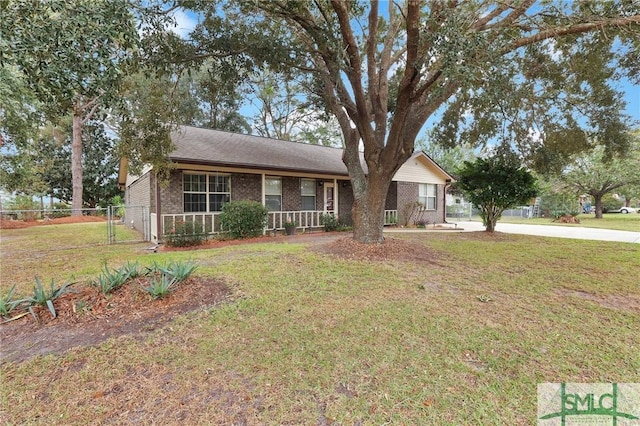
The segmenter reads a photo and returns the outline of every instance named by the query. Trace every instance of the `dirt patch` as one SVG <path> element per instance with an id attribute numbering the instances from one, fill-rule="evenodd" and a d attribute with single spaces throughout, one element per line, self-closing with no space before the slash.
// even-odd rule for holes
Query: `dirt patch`
<path id="1" fill-rule="evenodd" d="M 563 288 L 556 290 L 557 294 L 564 297 L 568 296 L 575 297 L 593 302 L 603 307 L 607 308 L 632 312 L 640 312 L 640 297 L 633 295 L 613 295 L 599 296 L 591 293 Z"/>
<path id="2" fill-rule="evenodd" d="M 62 354 L 74 347 L 96 345 L 112 337 L 127 335 L 139 336 L 159 328 L 181 314 L 215 305 L 228 299 L 230 291 L 226 284 L 219 280 L 207 278 L 191 277 L 179 284 L 178 288 L 165 299 L 154 300 L 142 289 L 143 283 L 139 281 L 130 282 L 108 296 L 103 295 L 97 288 L 88 286 L 73 288 L 71 292 L 57 299 L 54 304 L 57 315 L 54 319 L 46 307 L 34 307 L 37 320 L 30 314 L 25 315 L 18 319 L 0 324 L 0 338 L 2 345 L 0 352 L 2 362 L 9 361 L 19 362 L 37 355 Z"/>
<path id="3" fill-rule="evenodd" d="M 21 229 L 36 226 L 59 224 L 86 223 L 93 222 L 106 222 L 106 217 L 92 216 L 86 216 L 72 217 L 67 217 L 55 218 L 51 219 L 47 218 L 42 220 L 28 220 L 26 221 L 20 220 L 0 219 L 0 229 Z"/>
<path id="4" fill-rule="evenodd" d="M 578 224 L 581 222 L 580 221 L 577 217 L 569 215 L 564 215 L 560 217 L 554 221 L 560 223 L 573 224 Z"/>
<path id="5" fill-rule="evenodd" d="M 317 245 L 311 248 L 314 251 L 335 256 L 340 258 L 352 260 L 381 261 L 405 261 L 409 262 L 418 261 L 438 264 L 438 254 L 423 245 L 405 240 L 386 237 L 382 244 L 366 244 L 358 242 L 352 238 L 340 238 L 333 241 Z"/>

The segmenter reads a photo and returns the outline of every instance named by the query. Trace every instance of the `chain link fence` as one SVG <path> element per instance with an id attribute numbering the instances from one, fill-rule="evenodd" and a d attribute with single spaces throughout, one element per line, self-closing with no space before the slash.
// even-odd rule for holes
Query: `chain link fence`
<path id="1" fill-rule="evenodd" d="M 78 210 L 61 208 L 24 210 L 0 210 L 0 229 L 17 229 L 43 225 L 58 225 L 84 223 L 90 222 L 103 229 L 100 239 L 93 237 L 87 239 L 86 245 L 96 245 L 150 241 L 151 235 L 148 207 L 144 206 L 110 206 L 105 208 L 86 208 Z"/>

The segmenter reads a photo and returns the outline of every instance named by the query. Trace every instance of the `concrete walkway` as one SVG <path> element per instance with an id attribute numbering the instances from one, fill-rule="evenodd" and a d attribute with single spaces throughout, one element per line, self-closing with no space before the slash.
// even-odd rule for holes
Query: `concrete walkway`
<path id="1" fill-rule="evenodd" d="M 593 228 L 553 225 L 538 225 L 518 224 L 499 222 L 496 226 L 496 232 L 531 235 L 589 240 L 612 241 L 632 243 L 636 243 L 640 244 L 640 230 L 636 232 L 614 230 Z M 469 221 L 462 221 L 460 222 L 451 222 L 452 226 L 457 223 L 457 228 L 462 228 L 462 232 L 484 231 L 485 229 L 481 222 Z M 414 231 L 423 232 L 426 230 L 418 229 L 389 229 L 389 232 L 409 232 Z"/>

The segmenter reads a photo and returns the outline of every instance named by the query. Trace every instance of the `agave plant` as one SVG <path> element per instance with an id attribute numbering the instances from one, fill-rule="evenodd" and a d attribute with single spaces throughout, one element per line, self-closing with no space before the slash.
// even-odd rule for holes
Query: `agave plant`
<path id="1" fill-rule="evenodd" d="M 22 302 L 22 300 L 15 300 L 13 299 L 15 292 L 16 285 L 14 284 L 9 291 L 5 294 L 0 294 L 0 316 L 6 316 Z"/>
<path id="2" fill-rule="evenodd" d="M 170 274 L 178 280 L 178 282 L 184 281 L 186 279 L 197 269 L 197 265 L 193 261 L 183 262 L 175 262 L 171 261 L 165 269 L 166 273 Z"/>
<path id="3" fill-rule="evenodd" d="M 67 288 L 72 284 L 70 281 L 65 282 L 62 286 L 56 287 L 54 279 L 51 280 L 50 286 L 49 290 L 46 290 L 37 276 L 35 278 L 36 284 L 34 287 L 34 292 L 33 296 L 25 300 L 32 305 L 36 305 L 47 306 L 53 318 L 57 316 L 53 303 L 56 299 L 67 292 Z M 29 311 L 35 316 L 32 309 Z"/>
<path id="4" fill-rule="evenodd" d="M 151 295 L 153 299 L 159 299 L 165 297 L 174 290 L 175 285 L 179 282 L 175 277 L 167 273 L 161 273 L 158 275 L 153 275 L 150 280 L 151 282 L 149 286 L 144 288 L 145 291 Z"/>
<path id="5" fill-rule="evenodd" d="M 189 277 L 197 268 L 197 265 L 191 261 L 186 262 L 178 261 L 172 261 L 166 265 L 161 265 L 154 261 L 154 262 L 151 266 L 146 268 L 146 275 L 151 276 L 159 274 L 166 274 L 172 276 L 179 282 L 183 281 Z"/>
<path id="6" fill-rule="evenodd" d="M 123 268 L 110 270 L 105 264 L 103 271 L 99 277 L 91 283 L 97 287 L 105 294 L 112 292 L 126 283 L 130 276 L 130 270 L 123 266 Z"/>

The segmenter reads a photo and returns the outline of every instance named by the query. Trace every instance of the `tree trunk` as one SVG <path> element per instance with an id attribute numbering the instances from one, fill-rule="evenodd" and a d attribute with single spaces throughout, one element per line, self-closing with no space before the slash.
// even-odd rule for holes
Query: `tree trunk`
<path id="1" fill-rule="evenodd" d="M 71 167 L 72 181 L 72 216 L 82 216 L 83 198 L 83 180 L 82 157 L 82 122 L 81 111 L 75 109 L 73 114 L 72 141 L 72 150 L 71 159 L 72 163 Z"/>
<path id="2" fill-rule="evenodd" d="M 486 232 L 494 233 L 497 222 L 502 212 L 497 210 L 499 209 L 491 204 L 490 206 L 481 208 L 481 215 L 483 222 L 484 227 Z"/>
<path id="3" fill-rule="evenodd" d="M 353 235 L 355 240 L 364 243 L 382 243 L 384 239 L 383 235 L 384 221 L 384 215 L 386 200 L 391 178 L 385 179 L 380 174 L 371 174 L 367 176 L 367 185 L 365 189 L 360 191 L 356 191 L 356 186 L 354 186 L 354 202 L 352 208 L 352 216 L 354 232 Z"/>
<path id="4" fill-rule="evenodd" d="M 603 195 L 590 194 L 594 197 L 596 209 L 595 210 L 595 218 L 598 219 L 602 219 L 603 215 L 602 196 Z"/>

